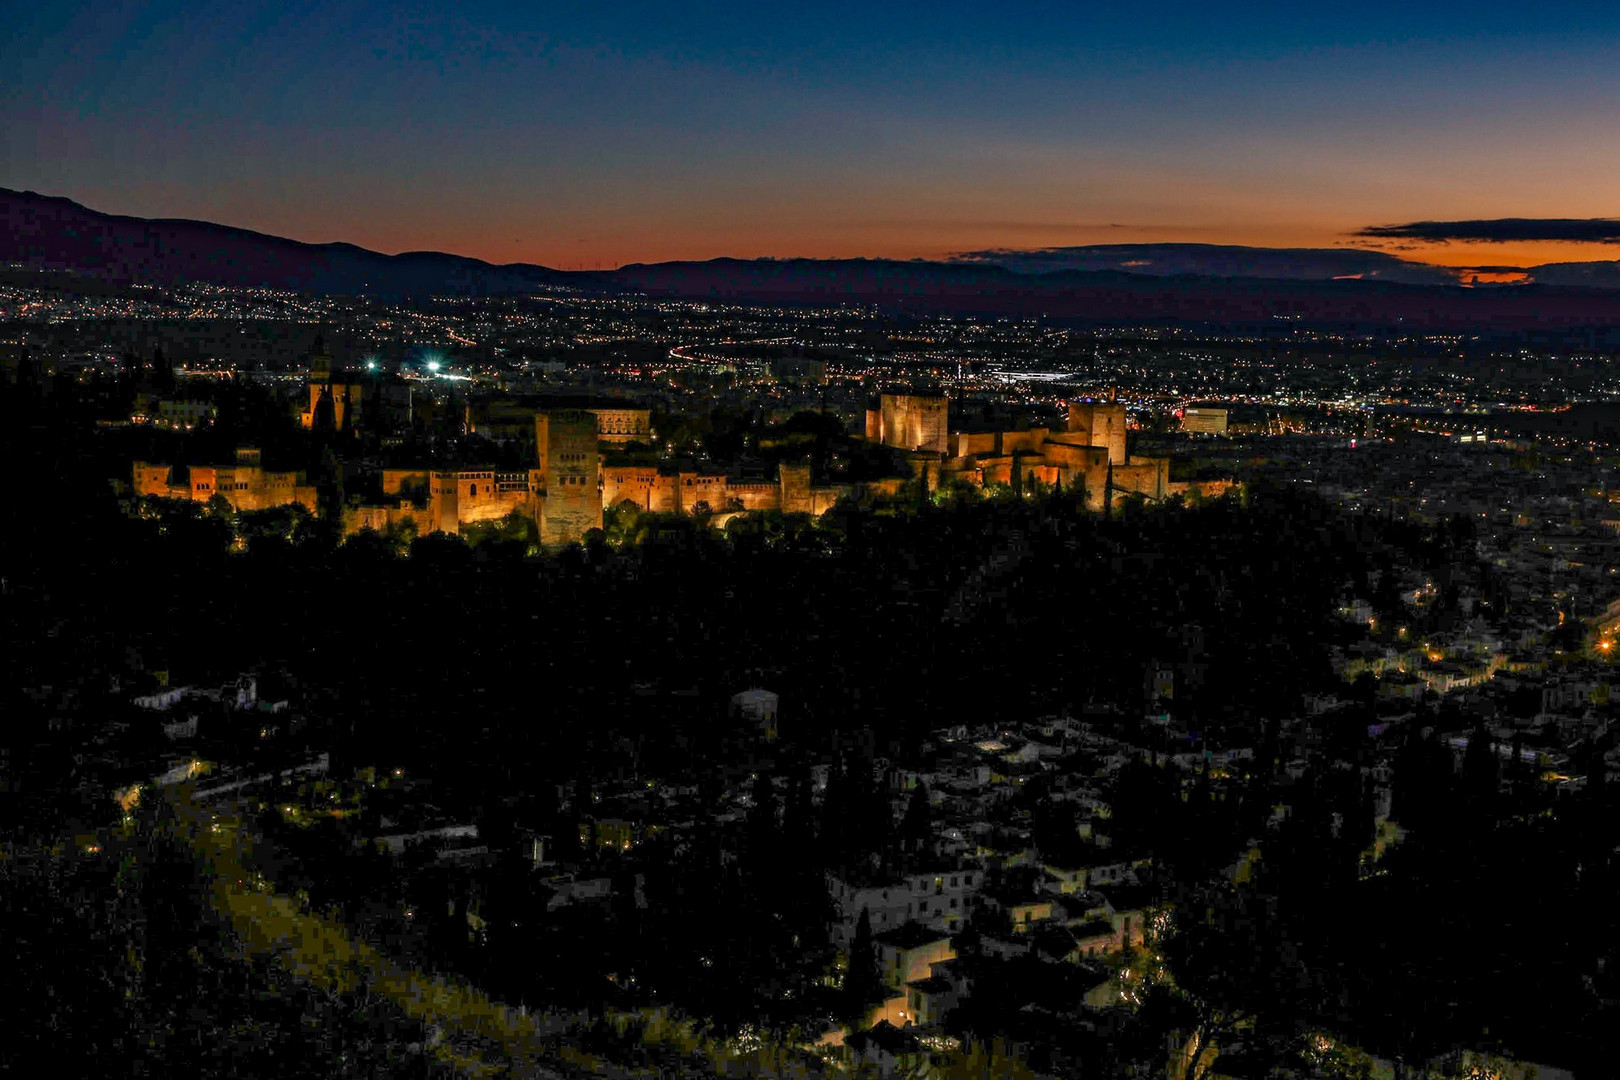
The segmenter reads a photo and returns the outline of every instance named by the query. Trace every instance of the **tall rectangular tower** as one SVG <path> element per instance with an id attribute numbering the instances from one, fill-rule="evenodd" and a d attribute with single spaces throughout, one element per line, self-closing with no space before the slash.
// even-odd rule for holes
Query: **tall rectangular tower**
<path id="1" fill-rule="evenodd" d="M 1126 409 L 1124 404 L 1116 402 L 1070 402 L 1068 431 L 1071 436 L 1083 436 L 1079 440 L 1065 439 L 1083 445 L 1107 448 L 1109 465 L 1122 465 L 1126 463 Z"/>
<path id="2" fill-rule="evenodd" d="M 909 451 L 918 451 L 943 455 L 947 454 L 948 418 L 948 398 L 941 394 L 896 394 L 886 393 L 881 395 L 880 424 L 883 445 Z"/>
<path id="3" fill-rule="evenodd" d="M 453 471 L 434 471 L 432 475 L 429 502 L 429 520 L 434 530 L 453 535 L 459 534 L 460 511 L 459 507 L 458 474 Z"/>
<path id="4" fill-rule="evenodd" d="M 602 527 L 603 515 L 596 415 L 585 410 L 557 410 L 536 414 L 536 440 L 538 467 L 545 495 L 539 509 L 539 526 L 542 545 L 559 546 L 581 541 L 588 530 Z"/>

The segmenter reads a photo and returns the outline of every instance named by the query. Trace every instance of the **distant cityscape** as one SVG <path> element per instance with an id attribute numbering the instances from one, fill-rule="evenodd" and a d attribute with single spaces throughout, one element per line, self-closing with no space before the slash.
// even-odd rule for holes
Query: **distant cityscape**
<path id="1" fill-rule="evenodd" d="M 6 21 L 0 116 L 0 908 L 8 986 L 0 1074 L 244 1080 L 1615 1080 L 1620 988 L 1620 242 L 1611 126 L 1620 12 L 1597 5 L 1011 5 L 1007 4 L 36 4 Z"/>
<path id="2" fill-rule="evenodd" d="M 315 1062 L 354 1052 L 370 1071 L 520 1063 L 544 1073 L 716 1075 L 749 1063 L 774 1075 L 1246 1076 L 1247 1060 L 1348 1078 L 1425 1065 L 1472 1077 L 1579 1068 L 1583 1024 L 1614 1005 L 1613 949 L 1499 937 L 1497 964 L 1556 958 L 1539 1006 L 1510 1013 L 1444 973 L 1444 942 L 1405 937 L 1400 958 L 1363 963 L 1332 1006 L 1260 991 L 1289 949 L 1308 992 L 1375 942 L 1342 933 L 1343 920 L 1394 905 L 1425 925 L 1452 874 L 1500 874 L 1544 855 L 1541 901 L 1599 914 L 1613 870 L 1615 642 L 1620 639 L 1620 383 L 1605 349 L 1477 336 L 1108 325 L 545 292 L 523 297 L 384 302 L 206 285 L 75 291 L 15 272 L 0 295 L 12 459 L 58 476 L 34 520 L 113 561 L 79 581 L 55 577 L 51 562 L 9 562 L 12 721 L 1 763 L 18 858 L 74 835 L 73 867 L 46 862 L 85 934 L 121 934 L 94 905 L 101 855 L 209 860 L 219 891 L 193 918 L 351 956 L 339 970 L 294 960 L 250 976 L 279 998 L 324 992 L 341 1040 L 277 1035 Z M 1445 988 L 1445 1010 L 1414 1004 L 1405 1030 L 1383 1024 L 1392 978 Z M 1483 895 L 1456 918 L 1480 935 L 1521 915 Z M 356 1020 L 354 989 L 381 979 L 384 1020 Z M 433 657 L 443 676 L 390 671 L 402 655 Z"/>

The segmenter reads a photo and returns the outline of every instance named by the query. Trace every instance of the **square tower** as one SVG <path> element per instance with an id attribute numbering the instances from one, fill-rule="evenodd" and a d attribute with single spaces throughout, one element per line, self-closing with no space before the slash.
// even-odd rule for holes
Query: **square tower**
<path id="1" fill-rule="evenodd" d="M 597 424 L 596 415 L 586 410 L 557 410 L 538 413 L 535 420 L 538 473 L 543 483 L 544 499 L 540 506 L 539 520 L 541 541 L 545 546 L 559 546 L 581 541 L 588 530 L 602 527 L 603 515 Z"/>
<path id="2" fill-rule="evenodd" d="M 941 394 L 898 394 L 884 393 L 880 400 L 880 424 L 882 445 L 899 449 L 945 455 L 948 450 L 948 398 Z"/>
<path id="3" fill-rule="evenodd" d="M 1122 465 L 1126 463 L 1126 409 L 1124 404 L 1116 402 L 1070 402 L 1068 430 L 1070 435 L 1084 437 L 1076 441 L 1083 445 L 1107 448 L 1109 465 Z"/>

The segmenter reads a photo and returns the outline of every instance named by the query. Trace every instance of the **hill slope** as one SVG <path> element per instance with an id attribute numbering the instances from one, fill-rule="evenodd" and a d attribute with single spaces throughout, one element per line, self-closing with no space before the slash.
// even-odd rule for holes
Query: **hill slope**
<path id="1" fill-rule="evenodd" d="M 64 198 L 0 189 L 0 261 L 40 269 L 63 270 L 120 283 L 172 284 L 198 282 L 238 286 L 258 286 L 306 292 L 392 296 L 512 294 L 565 284 L 593 288 L 588 276 L 572 275 L 530 264 L 495 265 L 475 259 L 435 252 L 413 252 L 390 256 L 344 243 L 310 244 L 202 221 L 146 219 L 100 213 Z"/>

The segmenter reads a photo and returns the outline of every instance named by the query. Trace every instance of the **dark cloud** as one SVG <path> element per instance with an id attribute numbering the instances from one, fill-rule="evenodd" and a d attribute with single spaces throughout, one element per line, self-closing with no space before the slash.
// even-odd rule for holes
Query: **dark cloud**
<path id="1" fill-rule="evenodd" d="M 1505 218 L 1467 221 L 1423 221 L 1394 225 L 1365 227 L 1354 234 L 1358 237 L 1400 239 L 1437 243 L 1452 241 L 1499 242 L 1556 241 L 1598 243 L 1620 243 L 1620 218 L 1557 219 Z"/>
<path id="2" fill-rule="evenodd" d="M 1334 241 L 1335 246 L 1351 248 L 1355 250 L 1373 250 L 1383 252 L 1407 252 L 1424 250 L 1427 245 L 1406 242 L 1400 243 L 1386 240 L 1366 239 L 1357 238 L 1353 240 Z"/>

